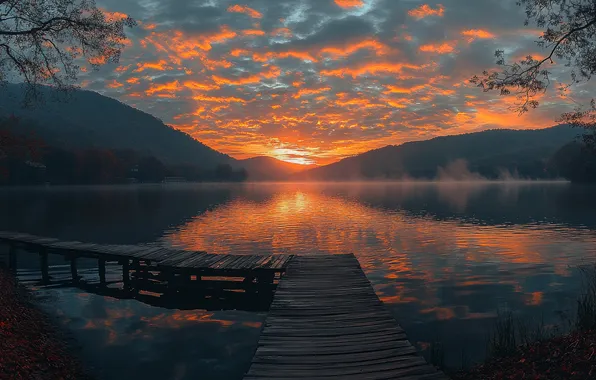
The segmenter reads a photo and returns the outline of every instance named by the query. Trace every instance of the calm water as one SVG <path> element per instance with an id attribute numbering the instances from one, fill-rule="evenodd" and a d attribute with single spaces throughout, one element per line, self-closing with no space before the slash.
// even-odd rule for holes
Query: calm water
<path id="1" fill-rule="evenodd" d="M 596 262 L 596 188 L 574 186 L 564 183 L 426 183 L 375 184 L 257 184 L 25 189 L 0 191 L 0 229 L 21 231 L 60 238 L 103 243 L 164 245 L 218 253 L 264 253 L 327 254 L 354 252 L 381 298 L 386 302 L 413 342 L 422 350 L 433 340 L 441 340 L 447 348 L 447 361 L 453 365 L 483 359 L 487 332 L 499 310 L 511 310 L 525 318 L 543 319 L 548 323 L 562 323 L 573 309 L 580 284 L 576 266 Z M 265 314 L 240 311 L 182 311 L 157 308 L 132 300 L 116 300 L 69 288 L 35 288 L 43 306 L 77 339 L 82 357 L 101 379 L 125 379 L 141 376 L 146 379 L 240 379 L 253 354 Z M 35 272 L 37 263 L 34 257 L 20 261 L 22 279 L 26 280 L 27 268 Z M 55 262 L 54 272 L 59 273 L 64 262 Z"/>

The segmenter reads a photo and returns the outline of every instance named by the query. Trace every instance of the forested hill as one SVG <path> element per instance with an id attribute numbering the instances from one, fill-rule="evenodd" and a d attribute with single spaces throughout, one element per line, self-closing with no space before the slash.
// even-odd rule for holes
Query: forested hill
<path id="1" fill-rule="evenodd" d="M 549 163 L 554 154 L 563 146 L 574 140 L 582 131 L 566 126 L 558 126 L 550 128 L 537 130 L 492 130 L 475 133 L 435 138 L 431 140 L 407 143 L 397 146 L 389 146 L 348 158 L 333 164 L 299 173 L 294 178 L 298 180 L 331 180 L 340 181 L 382 179 L 402 179 L 406 178 L 425 179 L 450 179 L 460 180 L 480 178 L 495 179 L 506 177 L 531 178 L 539 179 L 556 177 L 558 173 L 550 170 Z"/>
<path id="2" fill-rule="evenodd" d="M 42 88 L 43 101 L 24 108 L 21 101 L 23 92 L 23 86 L 14 84 L 4 84 L 0 89 L 0 119 L 13 115 L 21 118 L 20 127 L 26 132 L 33 130 L 35 136 L 49 145 L 67 149 L 81 149 L 90 148 L 132 150 L 142 155 L 153 156 L 167 164 L 186 164 L 211 169 L 219 164 L 232 163 L 233 159 L 226 155 L 210 148 L 189 136 L 166 125 L 158 119 L 151 115 L 124 104 L 116 100 L 91 91 L 77 90 L 72 92 L 65 101 L 52 95 L 53 89 L 46 87 Z"/>

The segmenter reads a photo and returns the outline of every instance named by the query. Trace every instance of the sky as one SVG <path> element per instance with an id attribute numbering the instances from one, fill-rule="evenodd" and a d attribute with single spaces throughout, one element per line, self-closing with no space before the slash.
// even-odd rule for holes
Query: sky
<path id="1" fill-rule="evenodd" d="M 521 116 L 511 110 L 516 98 L 484 93 L 469 82 L 471 77 L 495 66 L 494 50 L 503 49 L 509 59 L 520 59 L 530 54 L 537 58 L 547 55 L 534 44 L 542 32 L 533 26 L 524 27 L 524 13 L 512 0 L 443 0 L 436 2 L 412 0 L 169 0 L 100 0 L 97 5 L 115 18 L 125 13 L 140 22 L 137 27 L 127 31 L 130 38 L 118 64 L 109 64 L 94 72 L 83 66 L 80 78 L 82 87 L 99 92 L 147 112 L 215 149 L 240 159 L 264 154 L 290 162 L 323 165 L 376 148 L 445 135 L 458 134 L 497 128 L 544 128 L 555 124 L 556 117 L 590 94 L 580 87 L 564 95 L 555 90 L 558 81 L 568 81 L 569 74 L 555 65 L 553 91 L 540 97 L 541 109 Z"/>

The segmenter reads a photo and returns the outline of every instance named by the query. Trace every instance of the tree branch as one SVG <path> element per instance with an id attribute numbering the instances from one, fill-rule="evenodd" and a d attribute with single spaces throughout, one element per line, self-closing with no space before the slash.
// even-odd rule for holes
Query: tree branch
<path id="1" fill-rule="evenodd" d="M 552 64 L 552 58 L 558 48 L 563 41 L 567 39 L 573 34 L 588 28 L 593 25 L 596 25 L 596 17 L 588 23 L 580 27 L 572 29 L 558 40 L 548 56 L 534 65 L 519 73 L 516 73 L 515 76 L 521 76 L 533 70 L 536 70 L 544 63 L 549 60 L 550 60 Z"/>
<path id="2" fill-rule="evenodd" d="M 4 47 L 6 51 L 6 53 L 13 62 L 21 71 L 22 75 L 26 76 L 25 77 L 26 82 L 30 82 L 30 78 L 29 77 L 26 69 L 18 59 L 12 55 L 10 47 L 6 44 L 0 44 L 0 47 Z"/>
<path id="3" fill-rule="evenodd" d="M 39 32 L 47 31 L 52 30 L 55 22 L 63 21 L 67 24 L 75 25 L 87 28 L 92 27 L 101 29 L 102 25 L 87 22 L 83 22 L 64 17 L 55 17 L 51 19 L 41 23 L 39 23 L 40 27 L 35 27 L 27 30 L 17 31 L 12 31 L 0 30 L 0 35 L 16 36 L 23 35 L 35 34 Z"/>

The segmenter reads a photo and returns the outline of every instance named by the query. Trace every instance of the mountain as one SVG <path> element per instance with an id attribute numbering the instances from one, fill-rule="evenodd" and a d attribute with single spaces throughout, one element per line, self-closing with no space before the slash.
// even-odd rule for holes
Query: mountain
<path id="1" fill-rule="evenodd" d="M 410 142 L 397 146 L 388 146 L 344 159 L 336 163 L 306 171 L 293 176 L 297 180 L 324 180 L 343 181 L 377 179 L 402 179 L 406 178 L 423 179 L 472 179 L 483 178 L 494 179 L 508 177 L 531 178 L 551 178 L 555 175 L 548 171 L 548 163 L 551 157 L 564 145 L 575 139 L 582 132 L 568 126 L 563 125 L 550 128 L 537 130 L 491 130 L 475 133 L 434 138 L 426 141 Z"/>
<path id="2" fill-rule="evenodd" d="M 288 179 L 291 175 L 308 169 L 314 167 L 310 165 L 303 165 L 285 162 L 271 157 L 264 156 L 260 156 L 237 161 L 237 164 L 247 170 L 249 181 L 272 181 Z"/>
<path id="3" fill-rule="evenodd" d="M 154 156 L 165 163 L 170 164 L 191 165 L 209 169 L 221 164 L 235 162 L 232 158 L 209 147 L 194 139 L 190 136 L 167 125 L 155 117 L 113 99 L 94 92 L 82 90 L 73 90 L 66 99 L 60 98 L 55 90 L 49 87 L 42 87 L 43 100 L 26 108 L 22 106 L 23 86 L 16 84 L 3 84 L 0 88 L 0 119 L 13 115 L 20 118 L 19 127 L 25 133 L 33 133 L 48 145 L 69 149 L 95 148 L 108 149 L 133 150 L 143 155 Z"/>

